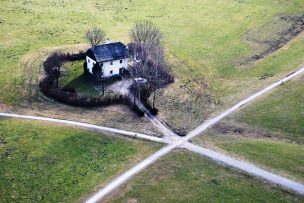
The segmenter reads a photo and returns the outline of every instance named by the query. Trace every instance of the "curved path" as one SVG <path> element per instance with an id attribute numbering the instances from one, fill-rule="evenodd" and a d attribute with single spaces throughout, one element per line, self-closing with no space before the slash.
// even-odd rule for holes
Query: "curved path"
<path id="1" fill-rule="evenodd" d="M 130 137 L 142 139 L 157 142 L 165 143 L 165 141 L 161 138 L 156 137 L 143 134 L 134 132 L 106 127 L 85 123 L 74 121 L 59 119 L 43 117 L 36 116 L 22 115 L 15 114 L 9 113 L 0 113 L 0 116 L 5 117 L 17 118 L 22 119 L 26 119 L 44 121 L 52 122 L 57 123 L 66 124 L 68 125 L 80 127 L 92 130 L 99 131 L 109 132 L 119 134 Z"/>
<path id="2" fill-rule="evenodd" d="M 217 116 L 211 119 L 206 121 L 188 134 L 188 135 L 175 141 L 156 152 L 138 164 L 133 167 L 129 170 L 111 182 L 105 187 L 100 190 L 85 202 L 90 203 L 97 202 L 104 198 L 108 194 L 120 186 L 135 175 L 140 172 L 159 159 L 177 147 L 185 145 L 188 149 L 207 156 L 197 147 L 189 147 L 188 141 L 194 137 L 200 134 L 213 125 L 217 123 L 227 116 L 241 107 L 247 104 L 260 96 L 265 94 L 271 90 L 285 82 L 290 80 L 295 77 L 304 73 L 304 66 L 298 70 L 288 75 L 282 79 L 272 84 L 258 92 L 239 102 L 232 107 L 221 113 Z M 281 178 L 275 178 L 272 176 L 267 176 L 271 173 L 266 174 L 265 171 L 249 163 L 243 162 L 242 161 L 243 167 L 238 167 L 238 168 L 247 173 L 253 174 L 266 180 L 273 183 L 280 185 L 284 188 L 289 189 L 299 194 L 304 195 L 304 185 L 295 182 L 290 180 L 287 182 L 285 178 L 275 175 L 275 176 Z M 236 159 L 227 159 L 223 158 L 225 155 L 209 150 L 213 154 L 212 159 L 217 160 L 221 160 L 221 162 L 233 167 L 237 166 L 237 164 L 231 164 Z"/>

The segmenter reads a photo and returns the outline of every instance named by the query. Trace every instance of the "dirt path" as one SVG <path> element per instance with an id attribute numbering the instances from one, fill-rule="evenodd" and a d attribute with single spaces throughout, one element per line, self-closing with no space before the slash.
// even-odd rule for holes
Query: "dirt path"
<path id="1" fill-rule="evenodd" d="M 163 133 L 163 139 L 167 142 L 169 143 L 178 139 L 179 139 L 179 136 L 172 131 L 167 125 L 158 118 L 151 113 L 140 100 L 136 98 L 135 100 L 135 104 L 144 112 L 147 119 L 157 128 Z M 128 95 L 131 101 L 133 101 L 134 96 L 132 92 L 130 90 L 128 94 Z"/>
<path id="2" fill-rule="evenodd" d="M 301 67 L 300 69 L 288 75 L 282 79 L 272 84 L 258 92 L 241 101 L 232 107 L 228 109 L 212 119 L 206 121 L 188 134 L 188 135 L 179 139 L 164 147 L 133 167 L 129 170 L 118 177 L 112 181 L 105 187 L 100 190 L 86 201 L 88 203 L 98 202 L 111 192 L 116 189 L 137 174 L 152 164 L 156 161 L 170 152 L 174 149 L 178 147 L 185 146 L 187 149 L 208 157 L 214 160 L 219 161 L 232 167 L 235 167 L 245 172 L 279 185 L 286 189 L 291 190 L 299 194 L 304 195 L 304 185 L 285 178 L 281 176 L 273 174 L 257 167 L 256 166 L 246 162 L 236 160 L 232 158 L 217 152 L 207 149 L 203 149 L 195 145 L 187 143 L 189 140 L 199 135 L 210 127 L 217 123 L 227 116 L 241 107 L 245 105 L 259 97 L 267 93 L 271 90 L 285 82 L 290 80 L 295 77 L 304 73 L 304 67 Z M 243 166 L 237 166 L 240 162 Z"/>
<path id="3" fill-rule="evenodd" d="M 112 128 L 94 125 L 92 124 L 85 123 L 74 121 L 59 119 L 45 117 L 31 116 L 27 115 L 23 115 L 8 113 L 0 113 L 0 117 L 17 118 L 22 119 L 26 119 L 44 121 L 58 123 L 74 126 L 80 127 L 88 129 L 97 131 L 108 132 L 122 135 L 134 138 L 137 138 L 151 141 L 165 143 L 165 141 L 161 138 L 156 137 L 143 134 L 129 131 Z"/>
<path id="4" fill-rule="evenodd" d="M 157 128 L 163 133 L 164 139 L 167 142 L 175 141 L 180 137 L 176 134 L 158 118 L 150 113 L 148 109 L 144 106 L 142 102 L 136 98 L 135 103 L 141 110 L 145 112 L 145 115 L 148 120 Z M 126 79 L 128 80 L 124 80 L 116 82 L 110 86 L 109 86 L 107 91 L 110 91 L 122 94 L 122 95 L 126 95 L 130 98 L 130 102 L 134 100 L 134 96 L 130 88 L 133 82 L 132 79 Z"/>
<path id="5" fill-rule="evenodd" d="M 187 142 L 188 143 L 183 144 L 184 147 L 189 150 L 197 153 L 201 155 L 217 162 L 219 162 L 223 164 L 240 170 L 250 174 L 259 178 L 264 179 L 270 182 L 281 186 L 282 187 L 289 189 L 298 193 L 304 195 L 304 185 L 300 183 L 294 181 L 275 174 L 260 168 L 253 164 L 240 160 L 235 159 L 228 156 L 209 149 L 204 148 Z"/>

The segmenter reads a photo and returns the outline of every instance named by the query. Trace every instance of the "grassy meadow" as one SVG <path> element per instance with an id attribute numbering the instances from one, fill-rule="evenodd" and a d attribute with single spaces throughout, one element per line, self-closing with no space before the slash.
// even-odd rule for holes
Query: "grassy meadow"
<path id="1" fill-rule="evenodd" d="M 230 0 L 213 1 L 205 0 L 174 1 L 146 0 L 129 0 L 102 1 L 66 0 L 58 1 L 35 0 L 31 1 L 1 1 L 0 26 L 0 75 L 0 103 L 13 104 L 23 99 L 25 83 L 29 82 L 29 74 L 37 75 L 44 55 L 59 47 L 67 45 L 71 46 L 85 43 L 84 33 L 90 28 L 96 26 L 103 28 L 112 41 L 119 41 L 128 42 L 128 32 L 136 20 L 145 19 L 153 21 L 164 34 L 164 43 L 168 63 L 176 77 L 176 82 L 165 89 L 159 90 L 157 107 L 161 110 L 160 117 L 175 129 L 185 132 L 194 127 L 217 109 L 222 109 L 246 95 L 286 74 L 303 63 L 304 39 L 303 33 L 299 35 L 282 49 L 257 62 L 243 63 L 247 58 L 268 48 L 266 41 L 280 38 L 279 33 L 293 26 L 293 22 L 280 19 L 284 16 L 299 16 L 303 14 L 304 4 L 302 0 L 285 1 L 257 0 L 242 1 Z M 28 71 L 31 67 L 36 71 Z M 36 58 L 31 60 L 31 56 Z"/>
<path id="2" fill-rule="evenodd" d="M 86 131 L 74 128 L 70 128 L 48 123 L 28 121 L 13 119 L 0 119 L 0 202 L 73 202 L 78 201 L 85 197 L 96 189 L 104 184 L 115 176 L 128 168 L 133 164 L 161 147 L 157 144 L 123 138 L 114 138 L 105 134 Z"/>
<path id="3" fill-rule="evenodd" d="M 303 202 L 304 200 L 287 192 L 267 183 L 263 183 L 249 176 L 217 164 L 198 155 L 186 151 L 178 150 L 166 156 L 125 185 L 119 190 L 110 195 L 107 202 L 167 202 L 171 203 L 176 202 Z"/>

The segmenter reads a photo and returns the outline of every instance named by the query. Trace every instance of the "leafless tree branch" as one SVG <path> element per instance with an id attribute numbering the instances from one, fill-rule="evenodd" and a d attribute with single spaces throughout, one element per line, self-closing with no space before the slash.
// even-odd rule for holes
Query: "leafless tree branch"
<path id="1" fill-rule="evenodd" d="M 95 46 L 102 43 L 105 39 L 106 34 L 105 33 L 102 29 L 95 27 L 91 29 L 86 33 L 86 37 L 89 42 L 92 46 Z"/>
<path id="2" fill-rule="evenodd" d="M 145 87 L 149 92 L 154 91 L 158 88 L 167 84 L 171 82 L 173 77 L 170 75 L 164 59 L 164 49 L 161 43 L 162 38 L 162 34 L 158 28 L 150 21 L 138 21 L 130 32 L 130 36 L 131 42 L 129 45 L 129 50 L 130 56 L 133 60 L 133 65 L 130 69 L 130 72 L 133 77 L 141 77 L 147 80 Z M 155 99 L 156 97 L 154 93 L 153 107 L 154 107 Z M 135 90 L 140 91 L 136 86 L 135 84 Z"/>

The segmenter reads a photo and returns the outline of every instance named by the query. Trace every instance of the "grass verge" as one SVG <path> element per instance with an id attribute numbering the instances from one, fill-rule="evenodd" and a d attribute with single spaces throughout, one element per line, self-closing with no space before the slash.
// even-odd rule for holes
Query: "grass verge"
<path id="1" fill-rule="evenodd" d="M 215 148 L 231 155 L 237 156 L 238 158 L 245 159 L 268 169 L 276 173 L 280 173 L 298 181 L 304 182 L 304 148 L 303 144 L 304 138 L 304 96 L 303 91 L 304 81 L 304 77 L 302 76 L 293 80 L 278 87 L 270 93 L 255 101 L 249 105 L 232 115 L 221 123 L 213 127 L 209 132 L 194 139 L 195 142 L 202 145 Z"/>

